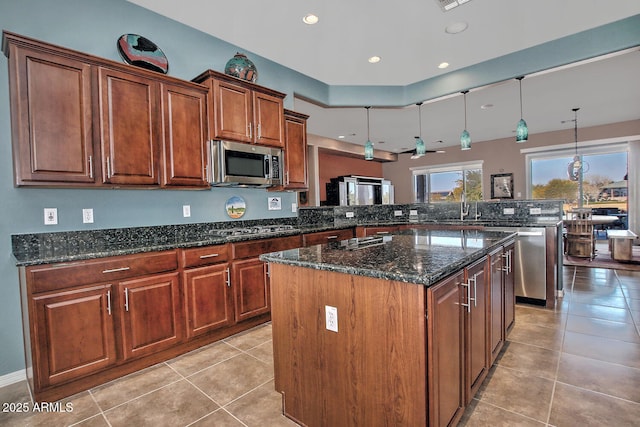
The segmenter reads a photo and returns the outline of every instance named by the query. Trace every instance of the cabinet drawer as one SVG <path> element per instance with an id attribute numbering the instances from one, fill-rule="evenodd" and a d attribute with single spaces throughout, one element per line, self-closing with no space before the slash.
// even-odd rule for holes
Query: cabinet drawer
<path id="1" fill-rule="evenodd" d="M 323 244 L 332 241 L 337 241 L 349 239 L 354 237 L 353 229 L 342 229 L 340 230 L 333 230 L 322 232 L 306 234 L 303 236 L 304 240 L 304 246 L 308 246 L 318 244 Z"/>
<path id="2" fill-rule="evenodd" d="M 113 257 L 69 263 L 65 263 L 27 267 L 27 278 L 32 293 L 36 293 L 61 289 L 80 285 L 119 280 L 124 278 L 140 276 L 159 272 L 175 270 L 178 266 L 176 251 L 168 251 Z"/>
<path id="3" fill-rule="evenodd" d="M 195 248 L 187 249 L 182 250 L 180 258 L 182 268 L 184 268 L 208 265 L 228 261 L 228 245 L 224 244 L 225 245 L 219 245 Z"/>
<path id="4" fill-rule="evenodd" d="M 301 240 L 300 236 L 290 236 L 288 237 L 276 238 L 234 243 L 232 244 L 233 250 L 233 257 L 236 259 L 246 258 L 258 256 L 265 253 L 275 252 L 300 247 L 301 245 Z"/>

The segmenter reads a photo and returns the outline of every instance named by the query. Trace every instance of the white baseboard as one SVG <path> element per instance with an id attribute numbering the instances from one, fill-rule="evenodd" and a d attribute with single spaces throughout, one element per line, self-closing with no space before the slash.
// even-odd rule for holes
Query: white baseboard
<path id="1" fill-rule="evenodd" d="M 0 377 L 0 388 L 16 383 L 21 381 L 26 380 L 26 371 L 27 370 L 23 369 L 18 371 L 1 376 Z"/>

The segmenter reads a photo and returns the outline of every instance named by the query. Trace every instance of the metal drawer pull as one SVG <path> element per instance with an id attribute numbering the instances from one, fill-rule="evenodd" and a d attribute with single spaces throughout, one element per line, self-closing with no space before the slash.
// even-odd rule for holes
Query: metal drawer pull
<path id="1" fill-rule="evenodd" d="M 376 231 L 376 234 L 388 234 L 391 232 L 387 231 Z"/>
<path id="2" fill-rule="evenodd" d="M 128 288 L 125 288 L 124 292 L 125 294 L 125 309 L 128 313 L 129 309 L 129 303 L 128 292 Z"/>
<path id="3" fill-rule="evenodd" d="M 213 253 L 215 254 L 202 255 L 198 258 L 202 259 L 205 259 L 219 256 L 219 254 L 217 253 Z"/>
<path id="4" fill-rule="evenodd" d="M 102 272 L 103 274 L 117 272 L 125 271 L 130 270 L 130 267 L 122 267 L 120 268 L 111 269 L 103 270 Z"/>
<path id="5" fill-rule="evenodd" d="M 467 312 L 470 313 L 471 311 L 471 307 L 470 303 L 471 299 L 470 290 L 470 284 L 468 283 L 460 283 L 461 286 L 465 286 L 467 289 L 467 299 L 468 303 L 463 303 L 459 304 L 467 308 Z"/>
<path id="6" fill-rule="evenodd" d="M 474 298 L 472 299 L 474 302 L 474 307 L 477 307 L 477 288 L 476 290 L 477 281 L 476 274 L 474 274 L 472 279 L 470 279 L 470 281 L 472 280 L 473 281 L 474 293 Z M 471 301 L 471 298 L 470 299 Z"/>
<path id="7" fill-rule="evenodd" d="M 111 315 L 111 294 L 110 290 L 108 291 L 107 292 L 107 310 L 109 315 Z"/>
<path id="8" fill-rule="evenodd" d="M 337 239 L 338 237 L 337 235 L 333 235 L 331 236 L 327 236 L 326 239 L 328 240 L 333 239 Z"/>
<path id="9" fill-rule="evenodd" d="M 230 276 L 230 269 L 228 268 L 226 268 L 226 283 L 228 287 L 231 287 Z"/>
<path id="10" fill-rule="evenodd" d="M 93 158 L 91 155 L 88 157 L 89 173 L 89 177 L 91 178 L 95 177 L 93 175 Z"/>

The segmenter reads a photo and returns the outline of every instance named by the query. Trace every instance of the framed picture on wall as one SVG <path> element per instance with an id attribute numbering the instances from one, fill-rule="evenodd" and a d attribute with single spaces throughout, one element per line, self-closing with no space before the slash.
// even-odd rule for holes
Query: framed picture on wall
<path id="1" fill-rule="evenodd" d="M 506 173 L 504 174 L 491 174 L 491 199 L 513 199 L 513 173 Z"/>

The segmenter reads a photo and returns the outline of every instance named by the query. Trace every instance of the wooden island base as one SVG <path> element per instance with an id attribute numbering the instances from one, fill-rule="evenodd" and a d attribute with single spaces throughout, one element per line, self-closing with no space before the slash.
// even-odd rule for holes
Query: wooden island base
<path id="1" fill-rule="evenodd" d="M 301 424 L 310 426 L 367 425 L 394 425 L 415 426 L 426 425 L 425 299 L 426 287 L 412 284 L 300 267 L 270 263 L 275 382 L 275 389 L 283 394 L 283 408 L 285 415 Z M 327 330 L 325 324 L 325 306 L 337 307 L 338 332 Z"/>

